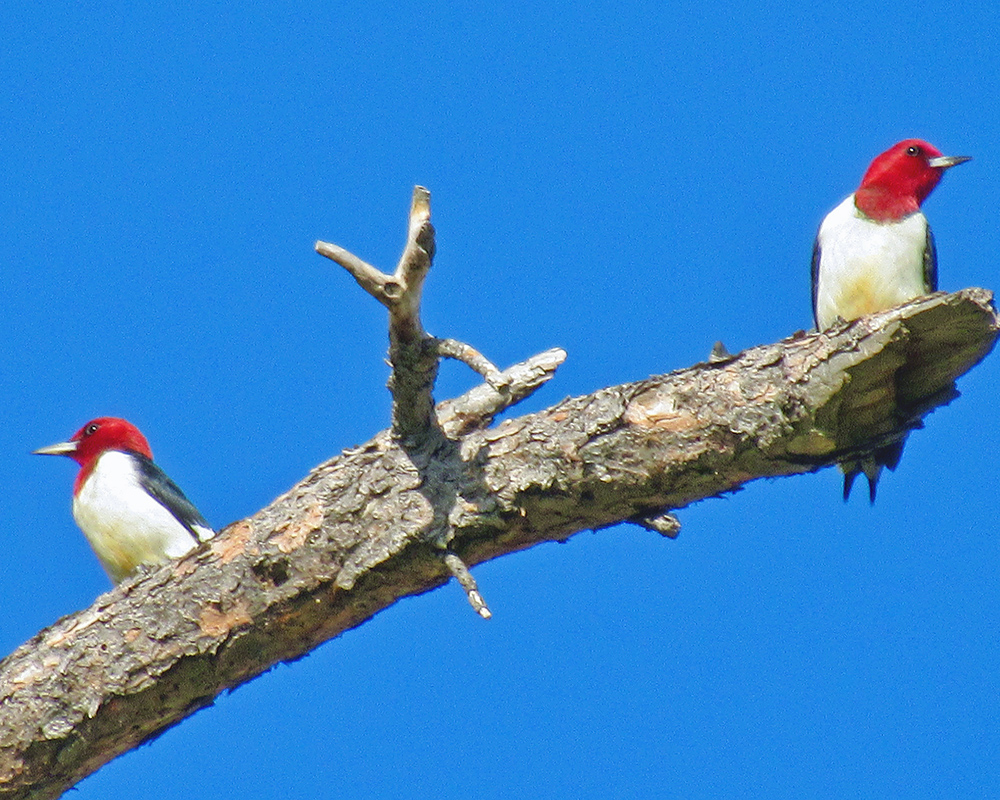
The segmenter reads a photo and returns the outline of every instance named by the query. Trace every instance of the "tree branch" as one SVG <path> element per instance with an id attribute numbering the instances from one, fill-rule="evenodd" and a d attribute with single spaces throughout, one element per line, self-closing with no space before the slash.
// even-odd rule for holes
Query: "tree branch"
<path id="1" fill-rule="evenodd" d="M 438 423 L 446 436 L 453 437 L 465 434 L 477 427 L 487 427 L 497 414 L 523 400 L 551 378 L 566 358 L 566 352 L 559 348 L 553 348 L 499 373 L 490 383 L 475 387 L 460 398 L 442 402 L 437 408 Z"/>
<path id="2" fill-rule="evenodd" d="M 256 515 L 231 525 L 192 555 L 122 583 L 89 607 L 40 632 L 0 663 L 0 797 L 54 798 L 85 775 L 212 702 L 217 695 L 358 625 L 401 598 L 434 589 L 462 571 L 443 557 L 452 553 L 472 565 L 543 542 L 628 520 L 668 533 L 677 531 L 667 512 L 760 478 L 813 471 L 905 437 L 932 409 L 956 397 L 954 382 L 993 348 L 1000 323 L 986 290 L 972 289 L 950 295 L 936 294 L 826 332 L 796 336 L 709 363 L 562 401 L 547 410 L 483 427 L 508 400 L 487 384 L 437 408 L 439 434 L 416 449 L 389 431 L 316 467 L 305 479 Z M 503 373 L 512 397 L 522 396 L 552 373 L 564 354 L 552 350 Z"/>
<path id="3" fill-rule="evenodd" d="M 438 368 L 438 341 L 426 334 L 420 320 L 420 308 L 423 286 L 435 253 L 435 233 L 430 221 L 430 193 L 426 188 L 418 186 L 413 189 L 406 244 L 394 273 L 388 276 L 340 247 L 324 242 L 316 242 L 316 251 L 343 266 L 367 292 L 389 309 L 389 356 L 392 372 L 388 385 L 393 396 L 393 430 L 401 438 L 419 447 L 437 431 L 432 391 Z"/>
<path id="4" fill-rule="evenodd" d="M 504 392 L 506 385 L 498 368 L 483 355 L 469 345 L 453 339 L 435 339 L 437 356 L 450 358 L 465 364 L 479 375 L 500 394 Z"/>

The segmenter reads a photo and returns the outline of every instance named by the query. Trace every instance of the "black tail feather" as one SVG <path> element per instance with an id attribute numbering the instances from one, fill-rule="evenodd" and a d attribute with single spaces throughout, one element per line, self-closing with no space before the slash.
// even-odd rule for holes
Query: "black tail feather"
<path id="1" fill-rule="evenodd" d="M 846 503 L 849 499 L 855 478 L 860 474 L 861 470 L 857 468 L 851 467 L 845 464 L 840 464 L 844 472 L 843 493 L 843 501 Z"/>
<path id="2" fill-rule="evenodd" d="M 845 503 L 849 498 L 854 481 L 858 474 L 864 473 L 867 478 L 869 486 L 869 498 L 871 506 L 875 503 L 878 481 L 883 468 L 887 468 L 891 471 L 896 469 L 902 456 L 905 440 L 900 440 L 863 455 L 855 460 L 841 463 L 841 468 L 844 473 L 843 499 Z"/>

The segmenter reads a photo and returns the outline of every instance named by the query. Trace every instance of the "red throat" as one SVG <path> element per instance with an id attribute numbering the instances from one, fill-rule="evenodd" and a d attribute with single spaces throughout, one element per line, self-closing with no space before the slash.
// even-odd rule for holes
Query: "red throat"
<path id="1" fill-rule="evenodd" d="M 944 168 L 930 166 L 929 161 L 942 155 L 940 151 L 928 143 L 918 139 L 908 139 L 898 143 L 875 158 L 867 170 L 855 195 L 855 204 L 860 211 L 877 222 L 890 222 L 897 221 L 919 210 L 921 204 L 940 181 Z"/>

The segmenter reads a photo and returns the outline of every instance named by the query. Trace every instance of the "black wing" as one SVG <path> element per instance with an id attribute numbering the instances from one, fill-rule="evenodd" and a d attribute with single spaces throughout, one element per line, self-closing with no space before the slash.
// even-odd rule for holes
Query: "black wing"
<path id="1" fill-rule="evenodd" d="M 817 307 L 818 299 L 820 254 L 819 236 L 817 235 L 813 248 L 811 268 L 812 302 L 813 315 L 817 330 L 820 329 L 818 318 L 818 311 Z"/>
<path id="2" fill-rule="evenodd" d="M 937 264 L 936 249 L 933 235 L 930 227 L 928 223 L 926 233 L 926 244 L 924 252 L 924 281 L 926 292 L 929 293 L 937 291 L 938 278 L 937 271 Z"/>
<path id="3" fill-rule="evenodd" d="M 203 541 L 213 530 L 197 509 L 186 497 L 178 486 L 149 458 L 137 453 L 130 453 L 135 457 L 143 487 L 181 523 L 192 535 L 196 541 Z"/>

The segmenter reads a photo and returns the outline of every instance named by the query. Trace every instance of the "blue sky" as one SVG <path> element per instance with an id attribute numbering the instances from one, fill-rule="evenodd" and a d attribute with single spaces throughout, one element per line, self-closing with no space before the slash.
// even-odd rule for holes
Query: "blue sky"
<path id="1" fill-rule="evenodd" d="M 87 606 L 110 585 L 69 515 L 73 463 L 28 456 L 98 415 L 123 415 L 143 428 L 158 460 L 217 528 L 260 509 L 322 460 L 388 426 L 385 313 L 339 268 L 311 251 L 316 238 L 335 242 L 388 269 L 400 253 L 412 185 L 430 187 L 439 252 L 425 292 L 424 321 L 431 333 L 466 340 L 503 366 L 558 344 L 570 359 L 525 409 L 702 361 L 718 338 L 734 351 L 810 326 L 810 244 L 821 217 L 853 189 L 873 156 L 910 135 L 975 160 L 951 172 L 924 206 L 937 238 L 942 289 L 997 285 L 1000 10 L 991 4 L 706 4 L 702 2 L 590 4 L 351 3 L 31 4 L 16 1 L 0 7 L 0 263 L 0 329 L 7 424 L 0 428 L 0 470 L 9 489 L 0 514 L 5 543 L 0 648 L 5 654 L 54 619 Z M 861 491 L 844 506 L 837 471 L 768 482 L 684 510 L 676 542 L 625 525 L 507 557 L 474 570 L 495 618 L 478 620 L 455 585 L 401 603 L 294 664 L 279 667 L 81 783 L 75 798 L 360 797 L 979 797 L 1000 794 L 1000 595 L 996 508 L 998 418 L 995 399 L 1000 357 L 994 355 L 958 385 L 964 396 L 931 416 L 870 509 Z M 472 385 L 462 367 L 443 368 L 439 400 Z"/>

